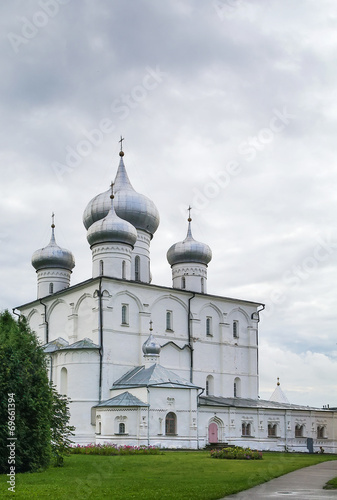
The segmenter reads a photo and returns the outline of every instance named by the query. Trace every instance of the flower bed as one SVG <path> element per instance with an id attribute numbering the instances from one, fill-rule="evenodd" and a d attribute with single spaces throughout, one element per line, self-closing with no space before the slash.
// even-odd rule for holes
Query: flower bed
<path id="1" fill-rule="evenodd" d="M 78 445 L 71 447 L 70 452 L 73 454 L 96 455 L 136 455 L 149 455 L 162 454 L 159 448 L 152 446 L 119 446 L 111 443 L 97 444 L 92 443 L 87 445 Z"/>
<path id="2" fill-rule="evenodd" d="M 263 458 L 262 452 L 256 450 L 252 450 L 249 448 L 244 448 L 236 446 L 234 447 L 228 447 L 218 450 L 211 450 L 211 458 L 230 459 L 253 460 L 257 460 Z"/>

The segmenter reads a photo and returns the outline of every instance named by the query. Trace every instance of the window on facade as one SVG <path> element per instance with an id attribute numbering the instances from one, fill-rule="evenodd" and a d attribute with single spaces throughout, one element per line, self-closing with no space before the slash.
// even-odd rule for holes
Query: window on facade
<path id="1" fill-rule="evenodd" d="M 185 277 L 182 277 L 181 282 L 181 288 L 184 289 L 186 288 L 186 281 Z"/>
<path id="2" fill-rule="evenodd" d="M 165 434 L 168 435 L 175 435 L 176 433 L 176 417 L 175 413 L 171 412 L 169 412 L 166 417 L 165 422 Z"/>
<path id="3" fill-rule="evenodd" d="M 119 423 L 119 434 L 125 434 L 125 423 Z"/>
<path id="4" fill-rule="evenodd" d="M 135 281 L 140 281 L 140 258 L 141 257 L 137 256 L 135 258 Z"/>
<path id="5" fill-rule="evenodd" d="M 277 435 L 277 424 L 268 424 L 268 437 L 276 437 Z"/>
<path id="6" fill-rule="evenodd" d="M 239 321 L 235 320 L 234 319 L 232 327 L 233 331 L 233 338 L 237 338 L 239 337 L 239 333 L 238 322 Z"/>
<path id="7" fill-rule="evenodd" d="M 303 437 L 304 426 L 302 425 L 297 424 L 295 427 L 295 437 Z"/>
<path id="8" fill-rule="evenodd" d="M 52 294 L 54 291 L 54 285 L 55 284 L 51 283 L 49 285 L 49 294 Z"/>
<path id="9" fill-rule="evenodd" d="M 204 293 L 204 278 L 201 278 L 201 293 Z"/>
<path id="10" fill-rule="evenodd" d="M 100 276 L 103 276 L 104 274 L 104 264 L 103 260 L 100 260 L 99 262 L 99 266 Z"/>
<path id="11" fill-rule="evenodd" d="M 206 320 L 206 336 L 212 336 L 212 319 L 211 317 L 207 317 Z"/>
<path id="12" fill-rule="evenodd" d="M 236 377 L 234 381 L 234 397 L 241 397 L 241 381 L 239 377 Z"/>
<path id="13" fill-rule="evenodd" d="M 166 330 L 171 330 L 169 331 L 173 330 L 172 323 L 172 311 L 167 311 L 166 314 Z"/>
<path id="14" fill-rule="evenodd" d="M 206 379 L 206 395 L 213 395 L 214 393 L 214 378 L 212 375 L 208 375 Z"/>
<path id="15" fill-rule="evenodd" d="M 67 369 L 64 367 L 62 367 L 60 377 L 60 394 L 65 395 L 67 395 L 67 373 Z"/>
<path id="16" fill-rule="evenodd" d="M 317 426 L 317 439 L 320 439 L 325 437 L 324 433 L 325 429 L 324 426 Z"/>
<path id="17" fill-rule="evenodd" d="M 122 261 L 122 279 L 125 279 L 126 277 L 126 265 L 125 261 Z"/>
<path id="18" fill-rule="evenodd" d="M 127 304 L 123 304 L 122 307 L 122 324 L 124 325 L 128 325 L 129 321 L 128 314 L 128 306 Z"/>
<path id="19" fill-rule="evenodd" d="M 249 423 L 242 423 L 242 436 L 250 436 L 251 434 L 251 424 Z"/>
<path id="20" fill-rule="evenodd" d="M 101 421 L 99 421 L 98 424 L 98 434 L 101 434 Z"/>

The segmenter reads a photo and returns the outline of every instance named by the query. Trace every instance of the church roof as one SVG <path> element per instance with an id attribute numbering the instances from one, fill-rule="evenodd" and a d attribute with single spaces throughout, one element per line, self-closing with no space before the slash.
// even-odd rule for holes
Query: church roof
<path id="1" fill-rule="evenodd" d="M 249 408 L 274 409 L 307 410 L 320 410 L 320 408 L 311 407 L 273 401 L 268 400 L 243 398 L 235 397 L 227 398 L 223 397 L 211 396 L 201 396 L 199 399 L 199 406 L 219 406 L 226 407 Z"/>
<path id="2" fill-rule="evenodd" d="M 99 345 L 95 344 L 94 344 L 92 340 L 88 338 L 84 338 L 83 340 L 78 341 L 74 343 L 60 348 L 60 349 L 64 350 L 65 349 L 99 349 Z"/>
<path id="3" fill-rule="evenodd" d="M 44 352 L 49 353 L 53 352 L 59 349 L 68 345 L 69 344 L 68 341 L 67 341 L 61 337 L 58 337 L 58 338 L 51 341 L 44 345 L 43 348 Z"/>
<path id="4" fill-rule="evenodd" d="M 148 407 L 150 404 L 145 403 L 139 399 L 135 396 L 126 391 L 126 392 L 102 402 L 95 406 L 98 407 Z"/>
<path id="5" fill-rule="evenodd" d="M 281 403 L 289 403 L 289 401 L 288 399 L 282 390 L 280 384 L 279 379 L 278 379 L 276 388 L 275 389 L 273 393 L 269 399 L 271 401 Z"/>
<path id="6" fill-rule="evenodd" d="M 113 383 L 113 388 L 142 387 L 154 387 L 179 388 L 189 388 L 196 389 L 201 388 L 184 379 L 175 373 L 158 364 L 152 364 L 149 368 L 145 368 L 145 366 L 139 366 L 131 370 L 119 379 Z"/>

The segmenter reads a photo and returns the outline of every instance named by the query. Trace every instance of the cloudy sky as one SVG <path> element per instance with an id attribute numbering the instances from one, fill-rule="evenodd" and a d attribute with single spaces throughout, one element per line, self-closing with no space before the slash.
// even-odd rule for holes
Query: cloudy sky
<path id="1" fill-rule="evenodd" d="M 161 223 L 151 245 L 153 283 L 171 286 L 171 272 L 165 256 L 170 245 L 186 236 L 187 205 L 192 204 L 193 237 L 210 245 L 214 254 L 208 270 L 208 292 L 267 304 L 260 323 L 260 395 L 269 399 L 279 377 L 290 402 L 320 406 L 328 404 L 337 406 L 337 231 L 336 227 L 337 81 L 337 6 L 335 0 L 213 0 L 174 0 L 165 3 L 152 0 L 14 0 L 0 3 L 2 77 L 0 81 L 1 94 L 0 275 L 0 309 L 15 307 L 36 298 L 36 274 L 29 261 L 33 252 L 49 243 L 51 214 L 55 210 L 57 243 L 73 252 L 77 261 L 71 284 L 91 277 L 91 254 L 82 222 L 82 213 L 89 199 L 108 188 L 118 166 L 119 137 L 123 133 L 126 166 L 134 188 L 152 199 L 160 211 Z"/>

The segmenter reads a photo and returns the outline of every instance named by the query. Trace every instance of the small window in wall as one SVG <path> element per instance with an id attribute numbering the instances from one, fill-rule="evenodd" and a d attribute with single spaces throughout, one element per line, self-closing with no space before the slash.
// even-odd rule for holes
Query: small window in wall
<path id="1" fill-rule="evenodd" d="M 323 426 L 317 426 L 317 439 L 321 439 L 325 437 L 325 427 Z"/>
<path id="2" fill-rule="evenodd" d="M 268 424 L 268 437 L 276 437 L 277 435 L 277 424 Z"/>
<path id="3" fill-rule="evenodd" d="M 51 283 L 49 285 L 49 294 L 53 294 L 54 290 L 54 285 L 55 284 Z"/>
<path id="4" fill-rule="evenodd" d="M 99 263 L 99 270 L 100 276 L 103 276 L 104 274 L 104 264 L 103 260 L 100 260 Z"/>
<path id="5" fill-rule="evenodd" d="M 187 278 L 183 277 L 181 279 L 181 288 L 184 289 L 186 288 L 186 279 Z"/>
<path id="6" fill-rule="evenodd" d="M 238 377 L 237 376 L 234 380 L 234 397 L 241 397 L 241 379 Z"/>
<path id="7" fill-rule="evenodd" d="M 166 330 L 172 331 L 173 330 L 172 315 L 172 311 L 166 311 Z"/>
<path id="8" fill-rule="evenodd" d="M 125 434 L 125 423 L 121 422 L 120 424 L 119 422 L 119 434 Z"/>
<path id="9" fill-rule="evenodd" d="M 135 258 L 135 281 L 140 281 L 140 258 L 141 257 L 137 256 Z"/>
<path id="10" fill-rule="evenodd" d="M 297 424 L 295 427 L 295 437 L 303 437 L 304 433 L 303 435 L 304 430 L 304 426 L 302 425 Z"/>
<path id="11" fill-rule="evenodd" d="M 242 423 L 242 436 L 251 436 L 251 424 L 249 423 Z"/>
<path id="12" fill-rule="evenodd" d="M 129 323 L 129 315 L 128 304 L 122 304 L 122 325 L 128 325 Z"/>
<path id="13" fill-rule="evenodd" d="M 208 375 L 206 379 L 206 395 L 214 395 L 214 378 L 212 375 Z"/>
<path id="14" fill-rule="evenodd" d="M 122 262 L 122 279 L 125 279 L 126 277 L 126 264 L 124 260 Z"/>
<path id="15" fill-rule="evenodd" d="M 96 433 L 101 434 L 101 421 L 99 421 L 98 424 L 98 432 Z"/>
<path id="16" fill-rule="evenodd" d="M 175 413 L 171 412 L 169 412 L 166 417 L 165 422 L 165 434 L 168 435 L 176 435 L 176 417 Z"/>
<path id="17" fill-rule="evenodd" d="M 60 394 L 65 395 L 67 395 L 67 391 L 68 389 L 67 384 L 68 386 L 67 375 L 67 369 L 64 367 L 62 367 L 60 375 Z"/>
<path id="18" fill-rule="evenodd" d="M 237 320 L 234 320 L 233 323 L 232 327 L 233 331 L 233 338 L 238 338 L 239 336 L 239 325 Z"/>
<path id="19" fill-rule="evenodd" d="M 204 278 L 201 278 L 201 293 L 204 293 Z"/>
<path id="20" fill-rule="evenodd" d="M 207 317 L 206 320 L 206 336 L 212 336 L 212 317 Z"/>

